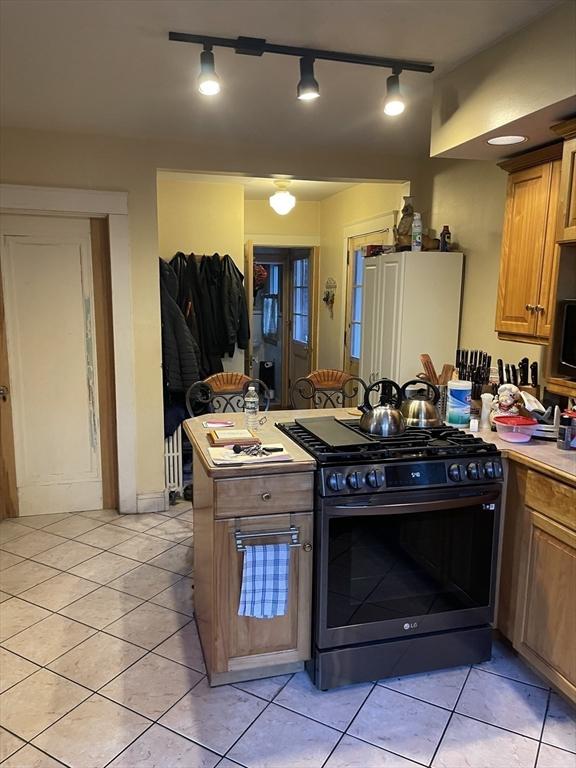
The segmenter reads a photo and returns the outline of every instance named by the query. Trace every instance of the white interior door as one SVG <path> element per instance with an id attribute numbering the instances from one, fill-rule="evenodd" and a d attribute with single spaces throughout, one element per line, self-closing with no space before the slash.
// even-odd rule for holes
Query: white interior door
<path id="1" fill-rule="evenodd" d="M 102 493 L 94 309 L 90 238 L 90 223 L 88 219 L 2 215 L 0 219 L 2 283 L 5 311 L 10 387 L 12 402 L 16 475 L 20 515 L 99 509 L 102 505 Z"/>

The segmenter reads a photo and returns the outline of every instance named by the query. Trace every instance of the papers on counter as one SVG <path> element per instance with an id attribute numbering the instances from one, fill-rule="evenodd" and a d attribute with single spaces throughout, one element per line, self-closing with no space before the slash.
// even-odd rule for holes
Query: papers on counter
<path id="1" fill-rule="evenodd" d="M 225 447 L 212 447 L 208 449 L 210 458 L 215 465 L 242 465 L 281 462 L 292 461 L 293 457 L 282 447 L 282 451 L 275 452 L 265 456 L 253 456 L 243 453 L 236 454 L 231 448 Z M 281 447 L 280 444 L 276 445 L 272 447 Z"/>

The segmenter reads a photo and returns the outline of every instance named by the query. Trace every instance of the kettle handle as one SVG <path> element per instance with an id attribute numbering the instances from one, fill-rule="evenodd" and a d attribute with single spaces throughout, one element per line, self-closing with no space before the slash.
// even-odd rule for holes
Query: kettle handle
<path id="1" fill-rule="evenodd" d="M 395 408 L 399 408 L 402 399 L 401 390 L 398 384 L 391 379 L 383 378 L 373 383 L 366 389 L 364 397 L 363 405 L 361 409 L 365 412 L 373 410 L 373 407 L 370 401 L 370 394 L 374 391 L 381 390 L 380 394 L 379 403 L 381 405 L 390 405 Z M 386 385 L 388 385 L 394 390 L 394 394 L 390 399 L 386 395 Z"/>
<path id="2" fill-rule="evenodd" d="M 427 389 L 428 398 L 435 406 L 440 399 L 440 392 L 437 386 L 426 380 L 417 378 L 408 381 L 402 385 L 400 392 L 402 401 L 406 399 L 406 391 L 409 386 L 415 384 L 425 385 Z"/>

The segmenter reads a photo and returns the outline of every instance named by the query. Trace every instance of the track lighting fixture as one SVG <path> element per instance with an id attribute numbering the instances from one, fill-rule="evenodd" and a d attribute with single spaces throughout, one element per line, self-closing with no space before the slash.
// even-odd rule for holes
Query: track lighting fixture
<path id="1" fill-rule="evenodd" d="M 291 181 L 279 180 L 273 181 L 278 191 L 269 197 L 269 204 L 278 215 L 287 215 L 294 207 L 296 203 L 296 198 L 286 189 Z"/>
<path id="2" fill-rule="evenodd" d="M 220 91 L 220 80 L 215 70 L 214 56 L 211 45 L 205 44 L 201 56 L 201 61 L 200 74 L 198 78 L 198 89 L 201 94 L 208 96 L 212 96 L 217 95 Z"/>
<path id="3" fill-rule="evenodd" d="M 320 92 L 318 83 L 314 76 L 314 59 L 309 57 L 304 57 L 300 59 L 300 80 L 297 87 L 297 96 L 299 100 L 310 101 L 314 100 L 320 96 Z"/>
<path id="4" fill-rule="evenodd" d="M 213 96 L 220 92 L 220 81 L 215 71 L 212 49 L 214 46 L 234 49 L 237 54 L 259 57 L 266 53 L 300 57 L 300 79 L 297 89 L 297 95 L 300 100 L 314 100 L 320 96 L 319 85 L 314 76 L 314 62 L 318 59 L 390 69 L 393 74 L 387 78 L 387 93 L 384 106 L 384 113 L 391 116 L 400 115 L 406 107 L 400 92 L 399 75 L 404 70 L 425 73 L 434 72 L 434 66 L 429 63 L 376 56 L 276 44 L 267 42 L 266 39 L 240 36 L 235 39 L 176 32 L 169 32 L 169 41 L 200 44 L 204 47 L 201 57 L 201 72 L 198 82 L 199 91 L 205 95 Z"/>
<path id="5" fill-rule="evenodd" d="M 384 111 L 387 116 L 396 116 L 402 113 L 406 107 L 400 91 L 399 78 L 399 72 L 393 72 L 395 73 L 387 78 L 387 91 L 384 106 Z"/>

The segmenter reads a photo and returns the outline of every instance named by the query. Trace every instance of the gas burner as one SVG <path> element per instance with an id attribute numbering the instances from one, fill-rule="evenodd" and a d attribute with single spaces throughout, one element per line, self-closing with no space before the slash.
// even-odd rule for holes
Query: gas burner
<path id="1" fill-rule="evenodd" d="M 445 425 L 436 428 L 424 429 L 410 427 L 401 435 L 385 438 L 369 435 L 359 430 L 359 420 L 338 420 L 339 424 L 353 433 L 348 444 L 341 446 L 331 446 L 302 424 L 296 423 L 277 423 L 277 427 L 308 452 L 322 465 L 365 463 L 369 461 L 376 462 L 420 460 L 447 457 L 463 457 L 498 453 L 496 446 L 456 428 Z M 354 441 L 354 433 L 361 437 L 357 444 Z"/>

